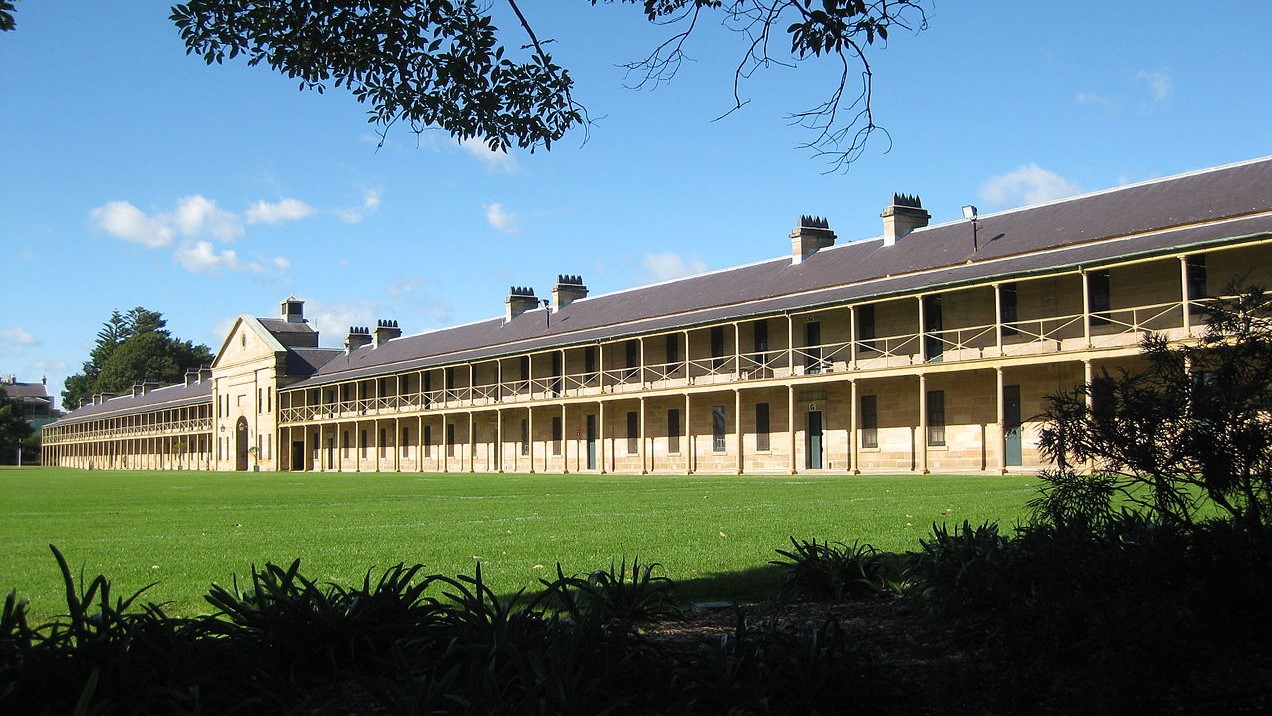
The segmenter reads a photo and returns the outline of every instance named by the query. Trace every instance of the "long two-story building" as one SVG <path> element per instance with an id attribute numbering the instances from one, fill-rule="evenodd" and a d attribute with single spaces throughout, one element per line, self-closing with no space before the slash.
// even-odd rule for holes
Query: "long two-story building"
<path id="1" fill-rule="evenodd" d="M 842 244 L 824 219 L 803 216 L 790 235 L 790 252 L 775 259 L 594 297 L 578 275 L 559 275 L 547 298 L 526 287 L 511 288 L 500 317 L 404 337 L 396 319 L 349 329 L 343 350 L 321 348 L 297 298 L 284 300 L 280 318 L 239 317 L 209 368 L 174 386 L 138 385 L 129 396 L 100 396 L 44 429 L 44 464 L 99 468 L 324 471 L 723 473 L 1027 472 L 1043 466 L 1035 441 L 1047 396 L 1091 380 L 1100 371 L 1135 367 L 1141 337 L 1151 330 L 1187 342 L 1203 329 L 1206 305 L 1235 279 L 1266 283 L 1272 275 L 1272 157 L 993 214 L 932 226 L 917 196 L 895 195 L 883 211 L 881 236 Z"/>

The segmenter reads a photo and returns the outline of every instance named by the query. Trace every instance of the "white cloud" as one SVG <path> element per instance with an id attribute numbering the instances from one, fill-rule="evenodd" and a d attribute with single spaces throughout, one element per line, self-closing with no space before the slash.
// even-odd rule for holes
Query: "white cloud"
<path id="1" fill-rule="evenodd" d="M 647 254 L 643 257 L 641 262 L 646 271 L 645 278 L 654 281 L 664 281 L 704 272 L 708 269 L 706 264 L 698 258 L 692 258 L 687 261 L 677 253 L 670 252 Z"/>
<path id="2" fill-rule="evenodd" d="M 386 292 L 390 297 L 397 298 L 405 298 L 420 291 L 423 285 L 423 279 L 418 276 L 411 276 L 388 285 Z"/>
<path id="3" fill-rule="evenodd" d="M 66 361 L 58 359 L 54 360 L 42 360 L 34 361 L 33 365 L 36 369 L 47 372 L 60 372 L 65 370 L 68 365 Z"/>
<path id="4" fill-rule="evenodd" d="M 376 190 L 364 190 L 363 201 L 360 207 L 356 208 L 349 208 L 338 210 L 337 214 L 344 222 L 353 224 L 362 222 L 366 217 L 376 212 L 381 204 L 381 200 L 380 193 Z"/>
<path id="5" fill-rule="evenodd" d="M 301 220 L 310 217 L 315 213 L 315 209 L 305 202 L 291 198 L 284 198 L 275 203 L 269 203 L 261 200 L 250 206 L 246 213 L 246 220 L 248 224 L 264 223 L 271 224 Z"/>
<path id="6" fill-rule="evenodd" d="M 494 151 L 483 141 L 477 138 L 470 138 L 460 142 L 460 147 L 482 163 L 487 171 L 493 173 L 514 173 L 520 170 L 519 164 L 516 158 L 505 151 Z"/>
<path id="7" fill-rule="evenodd" d="M 493 203 L 484 206 L 488 223 L 494 228 L 502 233 L 515 235 L 521 233 L 517 215 L 504 209 L 502 203 Z"/>
<path id="8" fill-rule="evenodd" d="M 260 266 L 256 264 L 245 264 L 239 260 L 235 251 L 231 250 L 226 250 L 218 254 L 211 243 L 206 241 L 197 241 L 192 245 L 184 246 L 178 249 L 175 254 L 176 261 L 184 268 L 192 273 L 218 273 L 221 269 L 240 271 L 260 271 Z"/>
<path id="9" fill-rule="evenodd" d="M 278 268 L 280 272 L 286 272 L 290 268 L 291 262 L 284 257 L 279 256 L 272 259 L 272 263 Z"/>
<path id="10" fill-rule="evenodd" d="M 1081 188 L 1076 184 L 1049 170 L 1043 169 L 1036 164 L 1031 163 L 1010 172 L 990 178 L 980 189 L 980 197 L 993 206 L 1004 207 L 1041 203 L 1067 197 L 1081 192 Z"/>
<path id="11" fill-rule="evenodd" d="M 141 244 L 149 248 L 157 248 L 165 246 L 172 242 L 174 232 L 167 222 L 159 218 L 151 218 L 127 201 L 113 201 L 90 211 L 90 219 L 94 227 L 120 239 Z"/>
<path id="12" fill-rule="evenodd" d="M 20 327 L 12 327 L 10 328 L 0 329 L 0 338 L 4 339 L 5 341 L 22 345 L 35 345 L 37 342 L 34 336 Z"/>
<path id="13" fill-rule="evenodd" d="M 1169 71 L 1165 69 L 1138 72 L 1136 79 L 1144 83 L 1152 96 L 1154 105 L 1167 105 L 1174 94 L 1174 84 L 1173 77 Z"/>
<path id="14" fill-rule="evenodd" d="M 342 346 L 350 326 L 360 326 L 373 327 L 377 318 L 385 318 L 378 302 L 367 300 L 353 303 L 306 301 L 306 315 L 315 329 L 320 331 L 321 343 L 326 346 L 333 347 Z"/>
<path id="15" fill-rule="evenodd" d="M 1089 92 L 1083 92 L 1076 95 L 1075 99 L 1078 104 L 1104 106 L 1109 104 L 1108 100 L 1104 97 L 1098 94 Z"/>
<path id="16" fill-rule="evenodd" d="M 238 216 L 217 206 L 216 202 L 199 195 L 182 198 L 179 202 L 174 218 L 176 225 L 184 236 L 209 235 L 221 241 L 232 241 L 244 233 Z"/>

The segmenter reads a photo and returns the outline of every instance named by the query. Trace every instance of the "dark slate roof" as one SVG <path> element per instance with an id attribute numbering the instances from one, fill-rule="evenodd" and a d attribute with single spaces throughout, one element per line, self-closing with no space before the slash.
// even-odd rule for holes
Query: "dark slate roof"
<path id="1" fill-rule="evenodd" d="M 989 279 L 1019 277 L 1214 244 L 1236 238 L 1272 235 L 1272 157 L 979 217 L 979 251 L 973 252 L 972 223 L 959 221 L 916 230 L 889 247 L 879 238 L 826 248 L 795 266 L 789 255 L 753 264 L 575 301 L 551 316 L 543 308 L 527 312 L 508 322 L 497 318 L 401 338 L 335 357 L 299 387 L 366 377 L 383 373 L 570 345 L 857 300 L 870 300 L 928 289 L 937 290 Z"/>
<path id="2" fill-rule="evenodd" d="M 61 425 L 75 423 L 91 419 L 188 406 L 211 401 L 212 380 L 189 384 L 179 384 L 153 389 L 145 394 L 134 397 L 130 394 L 115 397 L 100 404 L 86 405 L 69 413 L 55 424 Z"/>
<path id="3" fill-rule="evenodd" d="M 10 399 L 18 399 L 27 404 L 52 404 L 47 394 L 47 388 L 45 384 L 41 383 L 0 382 L 0 387 Z"/>
<path id="4" fill-rule="evenodd" d="M 275 334 L 298 333 L 311 334 L 316 332 L 308 322 L 290 322 L 284 319 L 270 318 L 256 318 L 270 333 Z"/>
<path id="5" fill-rule="evenodd" d="M 343 355 L 343 350 L 332 348 L 290 348 L 287 353 L 285 370 L 288 376 L 303 377 L 310 377 L 330 361 L 339 356 Z"/>

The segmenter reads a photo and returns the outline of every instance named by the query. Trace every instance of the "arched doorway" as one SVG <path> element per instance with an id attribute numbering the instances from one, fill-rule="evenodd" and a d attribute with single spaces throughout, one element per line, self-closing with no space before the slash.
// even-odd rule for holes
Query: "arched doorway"
<path id="1" fill-rule="evenodd" d="M 235 449 L 236 459 L 236 471 L 247 471 L 249 468 L 249 451 L 248 428 L 247 422 L 245 417 L 240 417 L 237 422 L 236 427 Z"/>

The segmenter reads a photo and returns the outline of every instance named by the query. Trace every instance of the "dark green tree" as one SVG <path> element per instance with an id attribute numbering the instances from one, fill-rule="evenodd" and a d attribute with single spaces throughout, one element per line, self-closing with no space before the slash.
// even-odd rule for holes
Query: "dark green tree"
<path id="1" fill-rule="evenodd" d="M 16 456 L 16 451 L 25 445 L 33 433 L 33 429 L 25 416 L 22 404 L 18 399 L 10 398 L 4 389 L 0 386 L 0 461 L 7 463 L 12 461 Z"/>
<path id="2" fill-rule="evenodd" d="M 1203 334 L 1195 343 L 1171 343 L 1162 335 L 1150 334 L 1141 342 L 1146 366 L 1142 371 L 1105 375 L 1075 391 L 1052 396 L 1039 443 L 1044 454 L 1061 466 L 1044 474 L 1046 485 L 1035 507 L 1052 522 L 1098 523 L 1110 516 L 1119 497 L 1150 511 L 1163 524 L 1190 524 L 1202 503 L 1210 503 L 1246 529 L 1262 531 L 1272 530 L 1272 298 L 1259 286 L 1240 289 L 1233 285 L 1224 290 L 1231 298 L 1218 300 L 1208 307 L 1209 318 Z"/>
<path id="3" fill-rule="evenodd" d="M 301 89 L 345 89 L 368 108 L 369 120 L 385 130 L 401 121 L 417 132 L 436 127 L 461 140 L 477 137 L 494 149 L 549 147 L 569 130 L 588 123 L 587 114 L 573 96 L 574 81 L 567 69 L 556 64 L 546 49 L 553 40 L 541 40 L 516 0 L 503 0 L 519 27 L 511 36 L 494 25 L 494 4 L 484 0 L 191 0 L 170 10 L 188 51 L 214 65 L 243 54 L 249 65 L 263 64 L 297 81 Z M 739 88 L 753 72 L 776 64 L 793 65 L 821 59 L 836 67 L 838 80 L 823 103 L 790 115 L 790 120 L 811 130 L 813 138 L 805 145 L 844 166 L 859 154 L 876 127 L 871 110 L 872 72 L 865 48 L 886 40 L 892 28 L 921 29 L 927 24 L 923 0 L 590 0 L 590 4 L 639 4 L 647 21 L 667 28 L 671 36 L 644 59 L 626 66 L 637 75 L 637 85 L 656 84 L 674 76 L 687 56 L 685 52 L 695 31 L 711 20 L 737 33 L 741 43 L 733 83 L 736 110 L 745 104 Z"/>
<path id="4" fill-rule="evenodd" d="M 161 313 L 136 306 L 125 313 L 114 310 L 97 335 L 97 340 L 81 373 L 67 377 L 62 395 L 63 405 L 72 410 L 78 407 L 80 400 L 99 392 L 124 393 L 135 384 L 147 379 L 169 385 L 181 381 L 186 370 L 209 364 L 213 357 L 207 346 L 173 338 L 166 328 L 166 322 Z"/>
<path id="5" fill-rule="evenodd" d="M 192 0 L 172 6 L 171 15 L 189 52 L 214 65 L 244 54 L 250 66 L 262 63 L 298 82 L 301 89 L 345 89 L 368 108 L 369 121 L 387 129 L 402 121 L 417 133 L 434 126 L 461 140 L 477 137 L 498 151 L 512 146 L 548 149 L 572 128 L 590 123 L 586 111 L 573 97 L 574 78 L 544 49 L 556 39 L 541 40 L 516 0 L 504 0 L 520 28 L 512 38 L 495 26 L 493 4 L 484 0 Z M 809 60 L 825 60 L 837 70 L 825 101 L 789 115 L 791 122 L 811 130 L 811 139 L 803 145 L 843 168 L 859 155 L 878 126 L 872 112 L 873 73 L 866 50 L 877 42 L 886 42 L 892 29 L 922 30 L 926 25 L 926 0 L 586 0 L 591 4 L 639 5 L 647 22 L 669 29 L 670 37 L 643 59 L 625 66 L 636 74 L 638 87 L 668 81 L 679 71 L 694 32 L 711 20 L 736 33 L 742 42 L 733 78 L 734 111 L 746 105 L 740 88 L 754 72 L 774 65 L 793 66 Z M 0 32 L 14 28 L 14 0 L 0 0 Z"/>
<path id="6" fill-rule="evenodd" d="M 165 385 L 180 382 L 188 368 L 209 364 L 213 357 L 205 346 L 195 346 L 191 342 L 175 340 L 160 331 L 144 331 L 131 336 L 117 347 L 101 368 L 96 387 L 101 392 L 123 393 L 142 380 L 156 381 Z"/>

